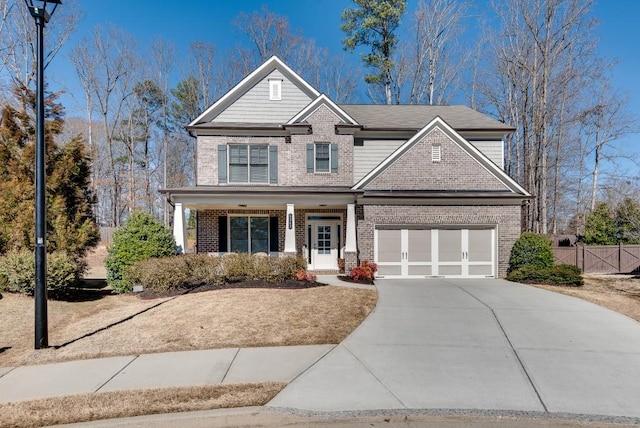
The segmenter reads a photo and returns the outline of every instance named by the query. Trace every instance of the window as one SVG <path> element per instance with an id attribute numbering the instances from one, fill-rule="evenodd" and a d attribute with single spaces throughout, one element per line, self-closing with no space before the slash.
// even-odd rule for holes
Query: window
<path id="1" fill-rule="evenodd" d="M 432 162 L 440 162 L 441 160 L 441 145 L 439 144 L 432 144 Z"/>
<path id="2" fill-rule="evenodd" d="M 267 183 L 269 179 L 269 161 L 269 145 L 229 145 L 229 182 L 234 183 Z"/>
<path id="3" fill-rule="evenodd" d="M 269 252 L 269 217 L 238 216 L 230 217 L 230 245 L 229 247 L 231 252 L 248 253 Z"/>
<path id="4" fill-rule="evenodd" d="M 327 143 L 316 143 L 315 146 L 315 172 L 330 172 L 330 145 Z"/>
<path id="5" fill-rule="evenodd" d="M 269 82 L 269 99 L 272 100 L 281 100 L 281 86 L 282 80 L 278 79 L 270 79 Z"/>

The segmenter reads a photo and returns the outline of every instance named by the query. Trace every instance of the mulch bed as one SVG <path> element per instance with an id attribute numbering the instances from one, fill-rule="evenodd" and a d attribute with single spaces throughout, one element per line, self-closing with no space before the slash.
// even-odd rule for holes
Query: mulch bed
<path id="1" fill-rule="evenodd" d="M 374 280 L 367 280 L 361 279 L 363 280 L 357 280 L 357 281 L 348 276 L 338 276 L 338 279 L 342 281 L 357 284 L 374 285 Z"/>
<path id="2" fill-rule="evenodd" d="M 152 299 L 170 297 L 190 293 L 195 293 L 216 290 L 250 288 L 277 289 L 302 289 L 326 286 L 326 284 L 316 282 L 312 282 L 292 280 L 287 280 L 275 283 L 270 283 L 260 280 L 243 280 L 220 285 L 215 285 L 205 284 L 192 287 L 186 287 L 161 293 L 157 293 L 147 289 L 138 293 L 138 297 L 145 300 Z"/>

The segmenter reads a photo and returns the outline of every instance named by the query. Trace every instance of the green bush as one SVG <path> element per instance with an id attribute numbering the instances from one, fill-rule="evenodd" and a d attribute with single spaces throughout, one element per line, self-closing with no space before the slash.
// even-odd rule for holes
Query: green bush
<path id="1" fill-rule="evenodd" d="M 509 273 L 526 266 L 532 266 L 541 269 L 552 269 L 554 262 L 554 257 L 551 245 L 551 241 L 547 238 L 541 235 L 528 232 L 524 232 L 515 243 L 512 249 L 509 262 Z"/>
<path id="2" fill-rule="evenodd" d="M 11 252 L 0 258 L 0 290 L 33 295 L 35 287 L 35 257 L 32 251 L 20 251 L 18 252 Z M 69 288 L 77 286 L 82 276 L 85 267 L 83 263 L 78 262 L 70 255 L 65 252 L 56 252 L 47 255 L 47 287 L 50 297 L 55 298 L 64 294 Z"/>
<path id="3" fill-rule="evenodd" d="M 125 276 L 125 271 L 137 261 L 170 256 L 177 254 L 176 245 L 172 233 L 150 215 L 140 212 L 134 212 L 127 221 L 124 226 L 114 232 L 112 244 L 108 247 L 108 255 L 105 261 L 107 272 L 107 283 L 116 291 L 120 293 L 130 291 L 132 287 Z"/>
<path id="4" fill-rule="evenodd" d="M 540 284 L 581 286 L 584 283 L 580 269 L 574 266 L 561 264 L 548 268 L 541 268 L 531 265 L 522 267 L 511 272 L 507 275 L 507 279 L 514 282 Z"/>

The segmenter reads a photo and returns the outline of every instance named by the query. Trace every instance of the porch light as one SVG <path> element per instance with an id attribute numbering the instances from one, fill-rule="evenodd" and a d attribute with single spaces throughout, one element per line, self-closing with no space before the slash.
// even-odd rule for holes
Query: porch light
<path id="1" fill-rule="evenodd" d="M 48 348 L 48 327 L 46 273 L 46 170 L 44 128 L 44 72 L 43 68 L 44 58 L 43 52 L 44 48 L 44 28 L 60 3 L 60 0 L 25 0 L 26 5 L 35 22 L 37 31 L 36 56 L 37 85 L 36 92 L 36 114 L 35 173 L 35 349 Z"/>

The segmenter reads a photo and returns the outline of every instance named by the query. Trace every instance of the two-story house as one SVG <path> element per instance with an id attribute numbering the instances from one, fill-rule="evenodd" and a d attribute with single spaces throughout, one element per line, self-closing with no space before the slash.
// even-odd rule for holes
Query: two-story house
<path id="1" fill-rule="evenodd" d="M 196 186 L 162 190 L 174 206 L 174 233 L 178 245 L 185 249 L 184 209 L 197 211 L 197 251 L 219 255 L 229 252 L 267 253 L 273 256 L 296 254 L 305 256 L 310 271 L 336 271 L 342 258 L 348 270 L 364 259 L 376 261 L 380 277 L 496 277 L 505 275 L 510 251 L 521 230 L 521 204 L 531 195 L 503 171 L 503 137 L 514 129 L 465 106 L 371 105 L 338 105 L 316 90 L 279 59 L 272 57 L 228 92 L 186 127 L 197 139 Z"/>

